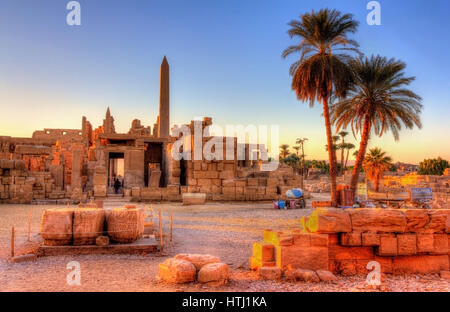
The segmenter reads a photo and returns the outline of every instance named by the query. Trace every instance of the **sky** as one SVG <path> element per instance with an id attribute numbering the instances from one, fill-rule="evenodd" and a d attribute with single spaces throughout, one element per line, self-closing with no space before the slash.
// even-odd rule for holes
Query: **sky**
<path id="1" fill-rule="evenodd" d="M 450 2 L 446 0 L 381 1 L 381 25 L 368 25 L 366 21 L 368 0 L 146 0 L 81 0 L 81 26 L 69 26 L 66 22 L 68 0 L 1 0 L 0 6 L 0 135 L 30 137 L 33 131 L 45 128 L 81 128 L 81 117 L 85 115 L 95 128 L 101 124 L 108 106 L 116 119 L 116 131 L 127 132 L 134 118 L 140 119 L 144 125 L 154 125 L 158 113 L 159 89 L 159 67 L 165 54 L 169 60 L 171 79 L 171 124 L 185 124 L 198 117 L 210 116 L 217 125 L 280 125 L 280 143 L 295 145 L 295 138 L 309 138 L 305 147 L 308 158 L 327 159 L 325 130 L 320 104 L 311 109 L 307 103 L 299 102 L 291 88 L 291 78 L 287 70 L 297 56 L 284 59 L 280 55 L 287 46 L 298 43 L 287 35 L 288 22 L 306 12 L 327 7 L 353 14 L 360 23 L 358 31 L 352 38 L 358 41 L 362 52 L 400 59 L 407 64 L 406 75 L 417 77 L 410 87 L 423 98 L 422 129 L 403 130 L 397 143 L 390 134 L 371 139 L 369 147 L 380 146 L 396 161 L 417 163 L 426 158 L 443 157 L 450 160 L 450 60 L 449 56 Z M 348 141 L 358 144 L 359 137 L 349 136 Z"/>

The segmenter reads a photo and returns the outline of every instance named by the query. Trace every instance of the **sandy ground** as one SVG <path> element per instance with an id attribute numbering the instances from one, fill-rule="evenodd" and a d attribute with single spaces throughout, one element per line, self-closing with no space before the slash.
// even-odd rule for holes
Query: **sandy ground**
<path id="1" fill-rule="evenodd" d="M 264 281 L 248 269 L 248 258 L 251 254 L 251 247 L 254 242 L 262 239 L 262 230 L 269 228 L 274 229 L 293 229 L 297 227 L 300 216 L 311 213 L 311 209 L 299 210 L 273 210 L 270 204 L 234 204 L 217 203 L 200 206 L 183 206 L 177 202 L 173 204 L 156 204 L 152 206 L 155 211 L 162 209 L 165 232 L 169 230 L 169 214 L 173 212 L 174 220 L 173 242 L 167 244 L 164 255 L 154 254 L 144 256 L 134 255 L 107 255 L 43 257 L 34 262 L 29 262 L 14 264 L 8 262 L 11 228 L 14 224 L 16 230 L 17 254 L 29 253 L 35 245 L 26 243 L 27 235 L 27 214 L 31 211 L 32 237 L 36 237 L 39 230 L 41 212 L 50 206 L 40 206 L 0 205 L 0 291 L 166 291 L 346 291 L 370 291 L 365 288 L 365 277 L 339 277 L 338 281 L 332 284 L 322 283 L 317 284 Z M 228 285 L 217 287 L 193 283 L 182 285 L 169 285 L 156 279 L 158 263 L 179 253 L 206 253 L 218 256 L 231 267 L 232 274 Z M 386 278 L 386 290 L 395 291 L 449 291 L 449 283 L 436 275 L 416 276 L 388 276 Z M 65 268 L 70 261 L 79 261 L 81 268 L 81 286 L 69 286 L 66 281 L 66 276 L 71 271 Z M 105 207 L 120 206 L 117 202 L 108 202 Z M 158 221 L 155 215 L 154 222 Z"/>

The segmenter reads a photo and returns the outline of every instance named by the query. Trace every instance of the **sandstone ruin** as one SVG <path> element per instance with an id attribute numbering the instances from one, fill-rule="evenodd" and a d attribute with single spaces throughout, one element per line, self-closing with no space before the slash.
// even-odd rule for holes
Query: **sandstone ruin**
<path id="1" fill-rule="evenodd" d="M 159 114 L 153 127 L 142 125 L 139 119 L 133 119 L 129 133 L 116 133 L 114 119 L 108 107 L 103 124 L 95 129 L 86 117 L 82 117 L 81 129 L 46 129 L 34 132 L 31 138 L 0 136 L 0 203 L 16 203 L 25 204 L 35 202 L 39 203 L 60 204 L 71 202 L 84 202 L 90 199 L 121 196 L 138 201 L 180 201 L 184 193 L 205 193 L 207 200 L 267 200 L 276 199 L 288 189 L 301 186 L 301 177 L 295 174 L 293 169 L 285 165 L 274 171 L 266 172 L 260 170 L 261 161 L 248 155 L 259 151 L 250 150 L 249 145 L 245 144 L 246 160 L 174 160 L 171 156 L 171 149 L 178 137 L 170 136 L 169 65 L 165 56 L 161 65 L 160 86 Z M 114 179 L 120 179 L 122 185 L 119 195 L 114 194 Z M 205 118 L 200 122 L 203 130 L 212 124 L 212 118 Z M 187 126 L 194 130 L 194 120 Z M 207 143 L 208 138 L 203 137 L 202 146 Z M 237 147 L 237 138 L 235 142 L 235 155 Z"/>

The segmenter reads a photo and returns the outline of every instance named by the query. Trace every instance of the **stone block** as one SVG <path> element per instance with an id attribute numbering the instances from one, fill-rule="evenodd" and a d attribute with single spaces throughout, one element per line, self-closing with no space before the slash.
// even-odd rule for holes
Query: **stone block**
<path id="1" fill-rule="evenodd" d="M 307 219 L 305 224 L 308 231 L 314 233 L 331 233 L 350 232 L 352 231 L 352 227 L 349 214 L 341 209 L 333 208 L 317 208 Z"/>
<path id="2" fill-rule="evenodd" d="M 167 282 L 172 283 L 186 283 L 195 281 L 196 275 L 196 269 L 194 265 L 190 262 L 185 260 L 171 258 L 159 264 L 159 269 L 158 274 L 161 279 Z"/>
<path id="3" fill-rule="evenodd" d="M 306 247 L 294 245 L 291 246 L 282 246 L 276 247 L 276 263 L 278 268 L 285 269 L 289 265 L 295 268 L 299 268 L 313 270 L 321 270 L 319 269 L 328 270 L 328 247 Z"/>
<path id="4" fill-rule="evenodd" d="M 270 262 L 275 261 L 274 250 L 274 245 L 265 243 L 261 243 L 257 242 L 253 244 L 253 257 L 260 259 L 264 262 Z"/>
<path id="5" fill-rule="evenodd" d="M 398 234 L 397 236 L 398 254 L 403 256 L 416 254 L 417 244 L 416 234 Z"/>
<path id="6" fill-rule="evenodd" d="M 433 234 L 433 252 L 432 250 L 431 254 L 447 254 L 449 253 L 448 236 L 447 234 Z"/>
<path id="7" fill-rule="evenodd" d="M 416 249 L 417 253 L 424 253 L 433 252 L 434 250 L 434 238 L 433 234 L 417 234 L 417 247 Z"/>
<path id="8" fill-rule="evenodd" d="M 355 232 L 352 232 L 348 233 L 341 233 L 340 240 L 342 246 L 361 246 L 362 244 L 361 233 Z"/>
<path id="9" fill-rule="evenodd" d="M 401 233 L 405 232 L 406 226 L 406 218 L 403 212 L 399 210 L 389 209 L 381 209 L 365 208 L 350 210 L 351 222 L 353 231 L 365 232 L 392 233 Z"/>
<path id="10" fill-rule="evenodd" d="M 281 279 L 282 272 L 280 268 L 276 267 L 268 266 L 270 267 L 261 267 L 258 269 L 258 273 L 261 278 L 269 280 L 277 280 Z"/>
<path id="11" fill-rule="evenodd" d="M 393 274 L 436 274 L 440 273 L 440 271 L 449 269 L 449 259 L 448 255 L 416 255 L 412 256 L 402 256 L 394 257 L 393 262 Z"/>
<path id="12" fill-rule="evenodd" d="M 423 209 L 406 209 L 404 212 L 406 219 L 406 232 L 416 232 L 420 229 L 424 227 L 429 221 L 430 217 L 429 219 L 428 211 Z"/>
<path id="13" fill-rule="evenodd" d="M 381 256 L 396 256 L 398 252 L 398 246 L 397 237 L 394 235 L 386 234 L 382 234 L 380 237 L 380 245 L 377 250 L 377 254 Z"/>
<path id="14" fill-rule="evenodd" d="M 218 262 L 220 263 L 210 263 L 203 266 L 199 271 L 197 280 L 201 283 L 218 282 L 225 283 L 228 281 L 229 277 L 229 268 L 227 264 Z"/>
<path id="15" fill-rule="evenodd" d="M 428 223 L 423 227 L 417 230 L 418 233 L 443 233 L 446 231 L 447 221 L 447 215 L 445 212 L 438 210 L 432 211 L 434 210 L 430 211 L 429 212 L 429 217 L 430 219 Z"/>
<path id="16" fill-rule="evenodd" d="M 206 200 L 206 194 L 202 193 L 184 193 L 183 195 L 182 193 L 183 205 L 198 205 L 205 204 Z"/>
<path id="17" fill-rule="evenodd" d="M 374 259 L 375 255 L 372 247 L 352 247 L 332 246 L 328 246 L 328 252 L 329 258 L 333 260 L 367 260 Z"/>
<path id="18" fill-rule="evenodd" d="M 362 246 L 379 246 L 380 244 L 380 234 L 367 232 L 366 233 L 362 233 L 361 238 L 362 236 Z"/>

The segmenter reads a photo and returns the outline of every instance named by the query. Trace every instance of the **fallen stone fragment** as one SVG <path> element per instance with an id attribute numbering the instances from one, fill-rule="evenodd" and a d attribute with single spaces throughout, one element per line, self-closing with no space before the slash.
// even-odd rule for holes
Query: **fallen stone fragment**
<path id="1" fill-rule="evenodd" d="M 217 263 L 221 262 L 219 258 L 218 257 L 207 254 L 178 254 L 173 258 L 187 261 L 193 264 L 197 270 L 200 270 L 204 265 L 212 263 Z"/>
<path id="2" fill-rule="evenodd" d="M 12 260 L 9 260 L 13 263 L 18 263 L 30 261 L 35 261 L 37 260 L 37 256 L 34 254 L 28 254 L 26 255 L 16 256 L 10 259 Z"/>
<path id="3" fill-rule="evenodd" d="M 290 278 L 296 281 L 300 281 L 316 283 L 321 281 L 317 273 L 311 270 L 299 269 L 293 269 L 289 270 L 292 273 L 288 273 L 288 275 L 293 274 Z"/>
<path id="4" fill-rule="evenodd" d="M 318 277 L 319 277 L 321 281 L 326 282 L 332 282 L 337 280 L 337 278 L 332 272 L 324 270 L 317 270 L 316 273 Z"/>
<path id="5" fill-rule="evenodd" d="M 281 273 L 282 275 L 281 269 L 277 267 L 260 267 L 258 271 L 259 276 L 265 279 L 270 280 L 277 280 L 281 278 Z"/>
<path id="6" fill-rule="evenodd" d="M 221 282 L 224 284 L 228 281 L 229 275 L 229 268 L 227 264 L 223 263 L 211 263 L 203 266 L 200 270 L 198 274 L 198 281 L 202 283 L 215 282 Z"/>
<path id="7" fill-rule="evenodd" d="M 195 281 L 196 274 L 196 270 L 195 266 L 191 263 L 185 260 L 179 259 L 170 258 L 163 262 L 159 264 L 159 270 L 158 274 L 161 279 L 165 281 L 170 283 L 174 283 L 178 284 L 191 282 Z"/>
<path id="8" fill-rule="evenodd" d="M 99 246 L 108 246 L 110 242 L 109 237 L 107 236 L 98 236 L 96 239 L 96 245 Z"/>

